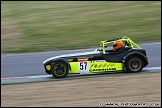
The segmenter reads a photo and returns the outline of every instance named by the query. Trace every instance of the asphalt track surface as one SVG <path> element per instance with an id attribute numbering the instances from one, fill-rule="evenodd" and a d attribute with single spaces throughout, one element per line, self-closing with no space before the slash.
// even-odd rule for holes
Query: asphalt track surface
<path id="1" fill-rule="evenodd" d="M 47 52 L 37 53 L 19 54 L 1 55 L 1 78 L 13 77 L 30 76 L 43 75 L 47 75 L 44 70 L 43 63 L 43 61 L 51 57 L 60 55 L 65 54 L 79 53 L 88 51 L 92 51 L 96 49 L 97 48 L 93 48 L 89 49 L 85 49 L 73 50 L 55 51 Z M 147 67 L 156 67 L 160 66 L 161 68 L 161 42 L 156 42 L 158 43 L 139 44 L 140 47 L 146 50 L 147 54 L 149 58 L 149 63 Z"/>

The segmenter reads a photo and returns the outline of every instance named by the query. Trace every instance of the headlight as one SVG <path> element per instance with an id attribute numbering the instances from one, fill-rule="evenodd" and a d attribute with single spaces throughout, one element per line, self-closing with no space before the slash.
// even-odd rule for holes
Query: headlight
<path id="1" fill-rule="evenodd" d="M 50 65 L 46 65 L 46 69 L 49 71 L 51 68 L 51 66 Z"/>

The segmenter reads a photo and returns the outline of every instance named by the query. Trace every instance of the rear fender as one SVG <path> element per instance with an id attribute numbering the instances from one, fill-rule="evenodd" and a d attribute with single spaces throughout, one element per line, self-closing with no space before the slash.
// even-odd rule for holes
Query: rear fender
<path id="1" fill-rule="evenodd" d="M 129 57 L 134 56 L 138 56 L 142 58 L 144 62 L 144 66 L 148 64 L 148 62 L 145 55 L 139 52 L 135 51 L 130 53 L 129 53 L 125 56 L 123 57 L 122 62 L 126 63 L 126 61 L 127 61 Z"/>

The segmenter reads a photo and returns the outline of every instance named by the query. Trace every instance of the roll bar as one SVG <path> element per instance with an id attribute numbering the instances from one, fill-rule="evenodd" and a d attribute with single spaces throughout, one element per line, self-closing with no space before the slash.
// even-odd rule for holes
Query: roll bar
<path id="1" fill-rule="evenodd" d="M 125 42 L 125 47 L 126 47 L 134 49 L 136 48 L 141 49 L 140 46 L 139 46 L 129 38 L 125 36 L 121 38 L 116 38 L 108 40 L 101 41 L 100 44 L 100 50 L 103 51 L 103 54 L 107 53 L 105 51 L 105 46 L 111 43 L 114 43 L 116 41 L 120 41 Z"/>

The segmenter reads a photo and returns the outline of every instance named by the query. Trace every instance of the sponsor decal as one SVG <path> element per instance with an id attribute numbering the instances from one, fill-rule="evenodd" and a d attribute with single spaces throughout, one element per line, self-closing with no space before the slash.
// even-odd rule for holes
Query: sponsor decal
<path id="1" fill-rule="evenodd" d="M 99 66 L 96 64 L 93 66 L 96 68 Z"/>
<path id="2" fill-rule="evenodd" d="M 107 65 L 106 62 L 103 66 L 103 68 Z"/>
<path id="3" fill-rule="evenodd" d="M 101 64 L 97 67 L 99 68 L 104 64 Z"/>
<path id="4" fill-rule="evenodd" d="M 88 70 L 91 72 L 96 71 L 112 71 L 110 70 L 115 71 L 117 69 L 115 68 L 109 68 L 105 69 L 92 69 Z"/>
<path id="5" fill-rule="evenodd" d="M 88 61 L 88 58 L 78 58 L 78 62 Z"/>
<path id="6" fill-rule="evenodd" d="M 95 60 L 90 62 L 93 62 L 91 63 L 100 62 L 107 62 L 104 60 Z"/>
<path id="7" fill-rule="evenodd" d="M 112 63 L 108 63 L 110 64 L 104 63 L 101 64 L 93 63 L 90 68 L 107 68 L 112 67 L 116 64 Z"/>

